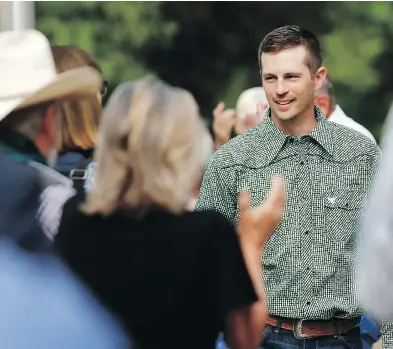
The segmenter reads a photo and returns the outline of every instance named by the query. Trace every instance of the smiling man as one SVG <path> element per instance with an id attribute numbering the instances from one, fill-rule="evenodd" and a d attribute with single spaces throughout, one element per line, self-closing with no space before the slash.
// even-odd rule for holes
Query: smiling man
<path id="1" fill-rule="evenodd" d="M 239 219 L 238 194 L 246 188 L 250 188 L 252 205 L 258 206 L 268 195 L 272 176 L 278 174 L 285 179 L 287 186 L 287 207 L 281 223 L 267 241 L 262 259 L 262 273 L 265 283 L 269 316 L 262 346 L 266 349 L 322 348 L 327 349 L 362 348 L 359 326 L 362 311 L 355 290 L 355 260 L 358 226 L 367 195 L 379 166 L 380 151 L 375 143 L 360 133 L 338 124 L 329 122 L 314 103 L 315 92 L 321 87 L 327 73 L 322 64 L 322 55 L 318 40 L 311 32 L 293 25 L 276 28 L 264 38 L 259 48 L 259 59 L 262 82 L 269 105 L 261 125 L 246 132 L 228 142 L 212 155 L 207 166 L 196 208 L 200 210 L 212 209 L 221 212 L 235 225 Z M 389 325 L 383 326 L 385 348 L 393 348 L 393 343 Z"/>

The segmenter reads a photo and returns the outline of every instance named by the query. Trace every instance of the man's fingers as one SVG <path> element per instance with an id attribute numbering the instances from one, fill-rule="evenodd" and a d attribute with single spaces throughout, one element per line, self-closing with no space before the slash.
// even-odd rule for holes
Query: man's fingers
<path id="1" fill-rule="evenodd" d="M 213 112 L 214 114 L 218 114 L 222 113 L 225 109 L 225 103 L 221 101 L 214 110 Z"/>
<path id="2" fill-rule="evenodd" d="M 228 109 L 224 111 L 222 115 L 227 119 L 231 121 L 231 122 L 235 122 L 236 118 L 236 113 L 235 109 Z"/>

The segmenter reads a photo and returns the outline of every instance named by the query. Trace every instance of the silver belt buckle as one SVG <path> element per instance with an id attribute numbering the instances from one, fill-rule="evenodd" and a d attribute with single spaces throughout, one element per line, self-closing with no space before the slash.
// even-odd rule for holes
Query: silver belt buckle
<path id="1" fill-rule="evenodd" d="M 296 338 L 299 339 L 308 339 L 312 337 L 313 336 L 307 335 L 302 333 L 302 328 L 303 320 L 301 319 L 299 320 L 295 320 L 294 323 L 294 327 L 293 331 Z"/>

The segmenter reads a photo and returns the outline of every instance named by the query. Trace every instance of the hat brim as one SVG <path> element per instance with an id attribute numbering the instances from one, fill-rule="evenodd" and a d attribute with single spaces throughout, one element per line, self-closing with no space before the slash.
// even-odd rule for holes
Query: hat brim
<path id="1" fill-rule="evenodd" d="M 92 67 L 83 67 L 75 69 L 56 75 L 53 80 L 32 94 L 7 100 L 2 100 L 0 97 L 0 122 L 13 111 L 19 109 L 38 104 L 50 101 L 65 100 L 69 100 L 81 98 L 98 94 L 101 88 L 102 80 L 100 73 Z"/>

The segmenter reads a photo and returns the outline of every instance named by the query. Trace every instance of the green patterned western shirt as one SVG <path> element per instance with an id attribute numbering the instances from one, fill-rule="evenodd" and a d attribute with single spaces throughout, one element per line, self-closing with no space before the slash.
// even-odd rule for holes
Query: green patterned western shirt
<path id="1" fill-rule="evenodd" d="M 282 222 L 267 241 L 262 260 L 262 274 L 266 289 L 268 312 L 272 315 L 295 319 L 324 320 L 335 318 L 354 318 L 362 315 L 363 311 L 359 305 L 355 284 L 355 258 L 357 251 L 358 226 L 370 187 L 378 170 L 381 154 L 377 145 L 359 132 L 327 120 L 322 114 L 319 108 L 315 107 L 317 125 L 310 134 L 300 137 L 285 134 L 271 121 L 269 108 L 261 125 L 231 140 L 214 153 L 207 164 L 196 209 L 219 211 L 235 225 L 239 218 L 238 195 L 247 188 L 251 193 L 251 207 L 262 203 L 269 194 L 272 176 L 278 173 L 287 183 L 287 203 Z M 385 337 L 386 348 L 393 348 L 393 340 L 389 335 Z M 386 334 L 393 333 L 386 327 Z"/>

